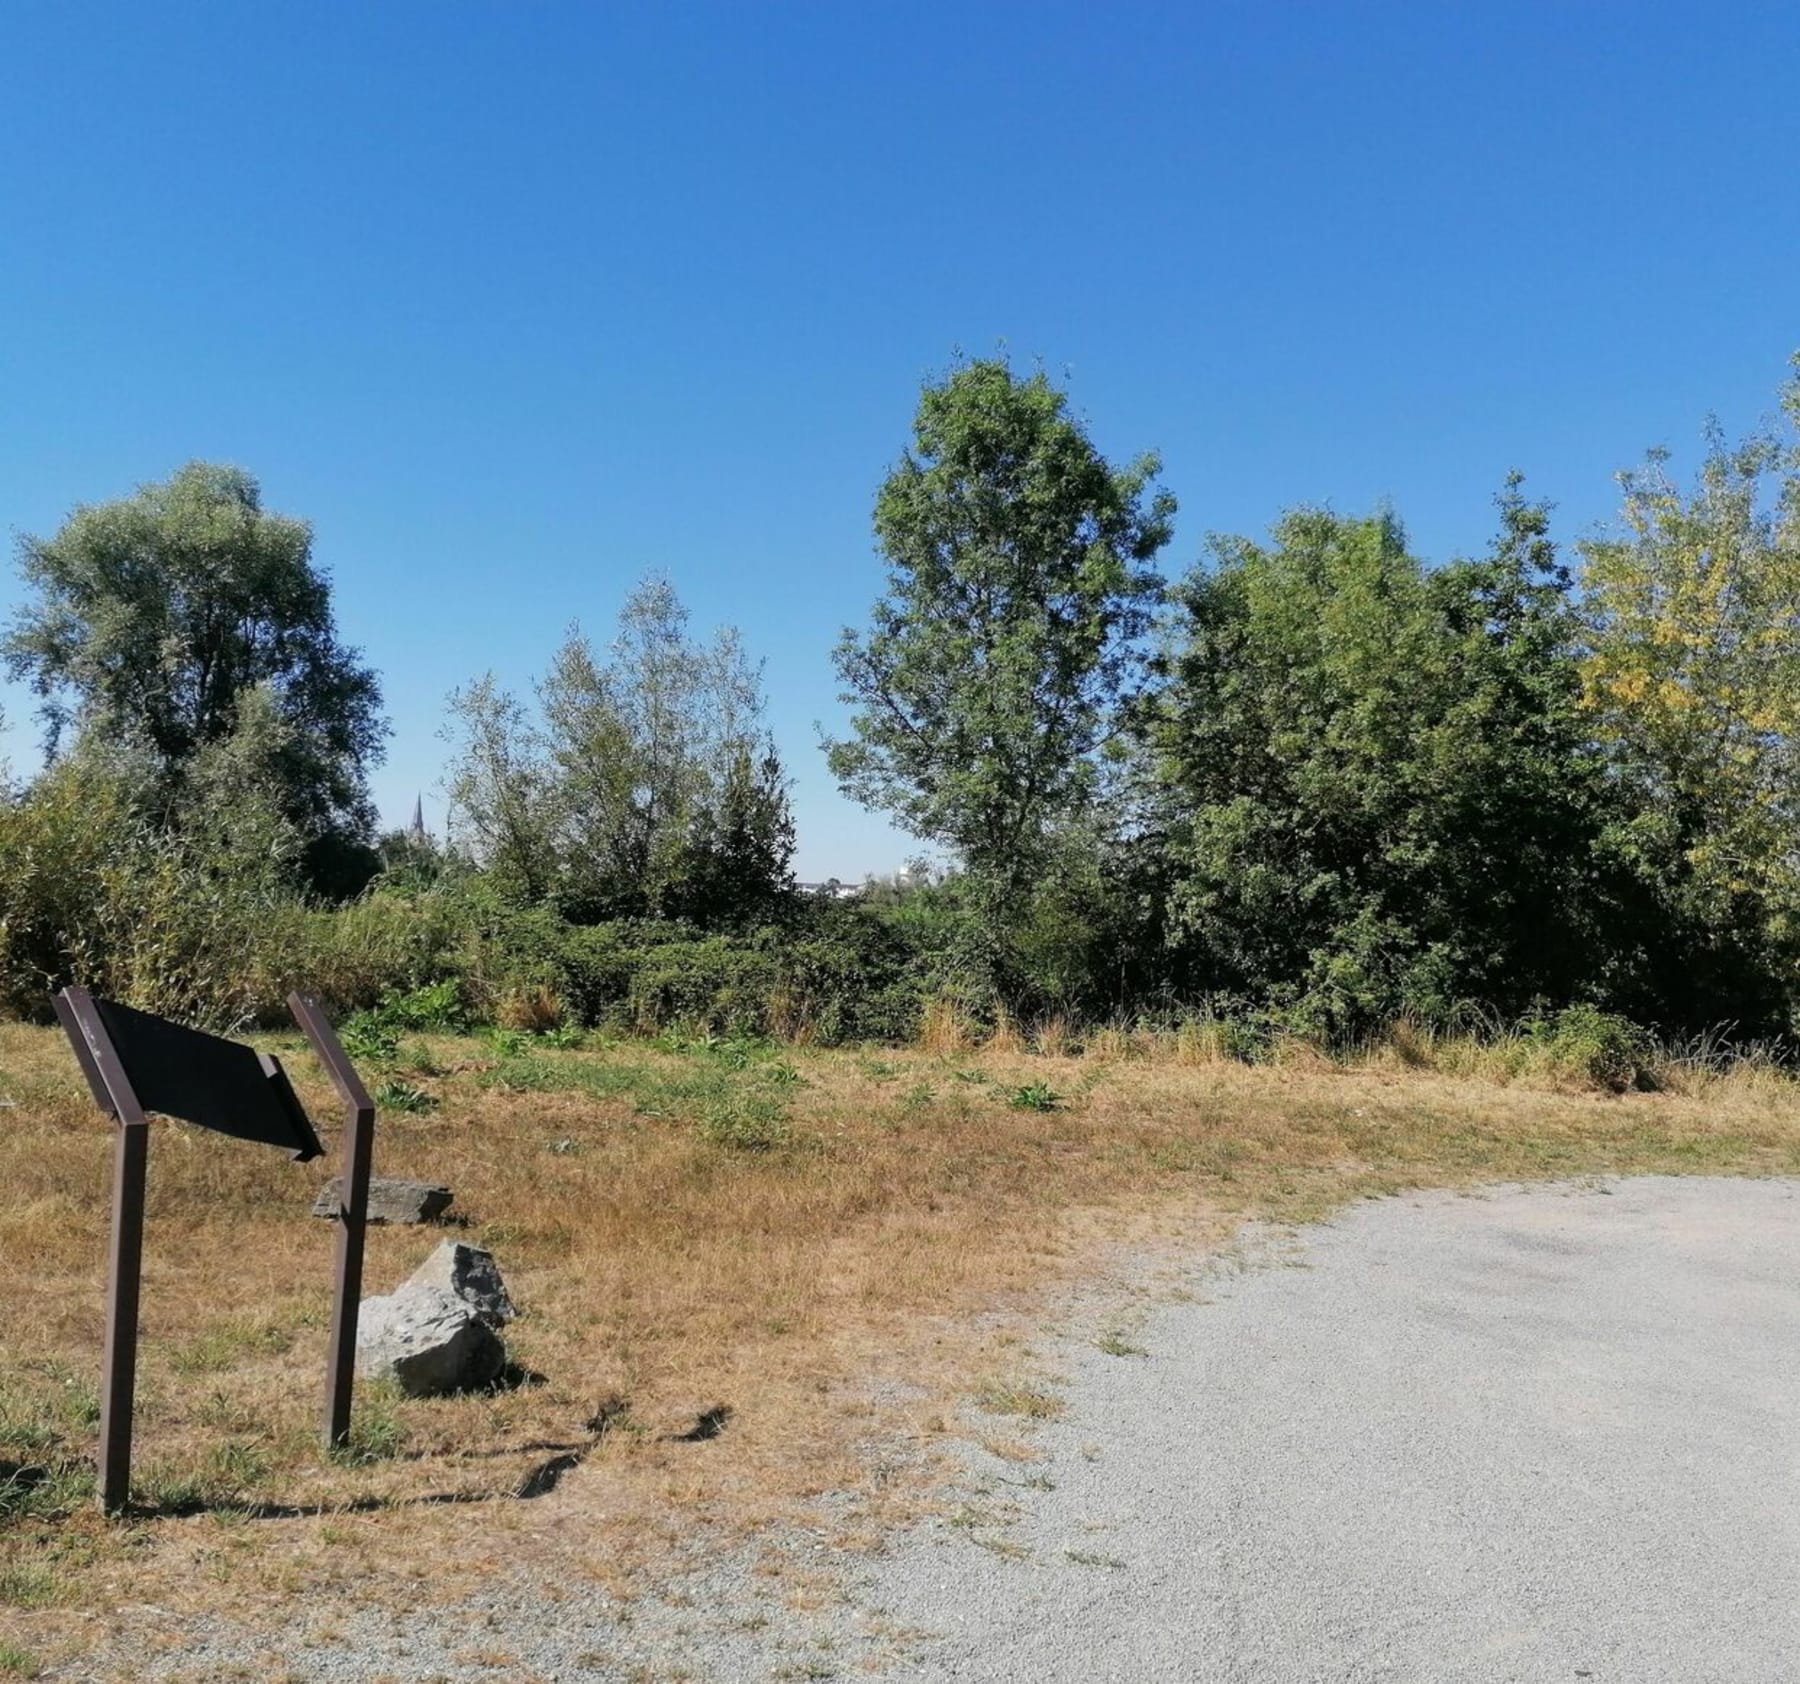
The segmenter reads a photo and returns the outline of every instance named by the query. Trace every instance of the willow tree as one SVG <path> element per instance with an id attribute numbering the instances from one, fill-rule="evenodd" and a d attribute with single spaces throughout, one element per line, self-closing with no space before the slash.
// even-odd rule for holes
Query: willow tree
<path id="1" fill-rule="evenodd" d="M 373 809 L 366 780 L 386 737 L 377 677 L 337 635 L 328 576 L 314 563 L 308 523 L 265 511 L 256 479 L 236 468 L 193 462 L 170 478 L 118 501 L 77 508 L 56 535 L 19 541 L 25 601 L 0 649 L 9 671 L 36 691 L 51 757 L 73 737 L 129 752 L 147 762 L 160 788 L 164 817 L 179 824 L 187 813 L 207 817 L 225 770 L 269 789 L 297 839 L 305 872 L 317 888 L 350 888 L 372 869 Z"/>

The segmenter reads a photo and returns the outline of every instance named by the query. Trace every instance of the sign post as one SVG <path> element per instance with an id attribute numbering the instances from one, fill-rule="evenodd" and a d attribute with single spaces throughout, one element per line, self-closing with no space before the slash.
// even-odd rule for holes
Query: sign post
<path id="1" fill-rule="evenodd" d="M 157 1112 L 240 1138 L 282 1147 L 301 1162 L 319 1156 L 322 1148 L 278 1060 L 242 1044 L 197 1032 L 70 987 L 55 996 L 54 1007 L 97 1104 L 117 1125 L 100 1421 L 99 1502 L 109 1514 L 125 1507 L 129 1490 L 148 1136 L 147 1112 Z"/>
<path id="2" fill-rule="evenodd" d="M 324 1439 L 327 1449 L 339 1449 L 348 1441 L 354 1380 L 356 1334 L 367 1223 L 367 1211 L 375 1115 L 374 1104 L 324 1012 L 313 999 L 297 993 L 289 995 L 288 1006 L 326 1070 L 345 1107 L 346 1120 L 340 1188 L 333 1310 L 327 1364 Z"/>

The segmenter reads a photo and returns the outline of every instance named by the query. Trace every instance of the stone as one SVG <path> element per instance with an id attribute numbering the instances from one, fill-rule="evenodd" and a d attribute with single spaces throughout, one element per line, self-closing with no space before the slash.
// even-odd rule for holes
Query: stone
<path id="1" fill-rule="evenodd" d="M 496 1331 L 515 1318 L 516 1313 L 492 1252 L 460 1241 L 447 1240 L 440 1244 L 409 1279 L 407 1287 L 442 1290 L 467 1303 L 488 1326 Z"/>
<path id="2" fill-rule="evenodd" d="M 426 1396 L 486 1386 L 506 1371 L 506 1348 L 498 1330 L 516 1314 L 492 1253 L 457 1241 L 446 1241 L 392 1294 L 365 1300 L 358 1311 L 357 1367 L 365 1377 L 391 1379 L 410 1396 Z"/>
<path id="3" fill-rule="evenodd" d="M 397 1178 L 371 1177 L 366 1219 L 372 1224 L 421 1224 L 434 1221 L 448 1209 L 455 1196 L 449 1188 Z M 342 1177 L 333 1177 L 321 1191 L 312 1208 L 312 1215 L 336 1219 L 342 1203 Z"/>
<path id="4" fill-rule="evenodd" d="M 357 1368 L 366 1378 L 392 1380 L 408 1396 L 422 1397 L 478 1388 L 498 1379 L 506 1367 L 505 1343 L 468 1303 L 444 1291 L 414 1288 L 410 1283 L 391 1295 L 365 1300 L 360 1309 L 357 1336 Z"/>

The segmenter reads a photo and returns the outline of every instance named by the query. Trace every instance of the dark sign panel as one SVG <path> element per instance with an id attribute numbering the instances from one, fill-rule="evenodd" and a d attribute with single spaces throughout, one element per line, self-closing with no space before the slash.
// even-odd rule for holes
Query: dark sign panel
<path id="1" fill-rule="evenodd" d="M 187 1028 L 110 1001 L 94 999 L 93 1004 L 141 1107 L 238 1138 L 286 1149 L 302 1162 L 320 1156 L 323 1148 L 278 1063 L 247 1046 Z"/>

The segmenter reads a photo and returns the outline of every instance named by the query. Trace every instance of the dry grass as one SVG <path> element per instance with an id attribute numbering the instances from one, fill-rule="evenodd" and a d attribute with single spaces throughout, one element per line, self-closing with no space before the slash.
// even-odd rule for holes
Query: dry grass
<path id="1" fill-rule="evenodd" d="M 100 1332 L 109 1135 L 52 1032 L 0 1026 L 0 1274 L 9 1318 L 0 1372 L 0 1627 L 0 1639 L 51 1659 L 104 1611 L 141 1603 L 268 1616 L 316 1592 L 393 1601 L 446 1593 L 507 1563 L 538 1563 L 628 1590 L 639 1565 L 707 1528 L 742 1529 L 793 1515 L 823 1492 L 851 1491 L 873 1525 L 907 1502 L 937 1436 L 1006 1434 L 1057 1408 L 1007 1312 L 1027 1309 L 1119 1243 L 1214 1241 L 1242 1216 L 1309 1220 L 1352 1198 L 1414 1186 L 1611 1172 L 1800 1173 L 1800 1115 L 1794 1084 L 1762 1068 L 1693 1076 L 1692 1091 L 1610 1095 L 1530 1085 L 1532 1069 L 1456 1072 L 1447 1046 L 1383 1045 L 1348 1067 L 1290 1050 L 1268 1067 L 1239 1065 L 1204 1026 L 1157 1036 L 1118 1028 L 1090 1037 L 1084 1057 L 966 1047 L 965 1025 L 942 1017 L 927 1050 L 806 1051 L 755 1046 L 551 1045 L 435 1038 L 408 1044 L 385 1078 L 417 1088 L 434 1108 L 382 1117 L 377 1168 L 450 1183 L 469 1238 L 496 1251 L 522 1312 L 511 1345 L 543 1383 L 451 1401 L 364 1400 L 357 1460 L 329 1461 L 315 1447 L 332 1229 L 307 1213 L 326 1164 L 298 1168 L 267 1151 L 158 1121 L 151 1150 L 135 1517 L 103 1524 L 84 1495 Z M 375 1230 L 367 1289 L 387 1290 L 442 1236 L 429 1230 Z M 307 1054 L 281 1046 L 318 1122 L 335 1114 Z M 548 1496 L 519 1502 L 534 1473 L 556 1458 L 581 1460 Z M 1038 1046 L 1069 1046 L 1065 1027 L 1043 1025 Z"/>

